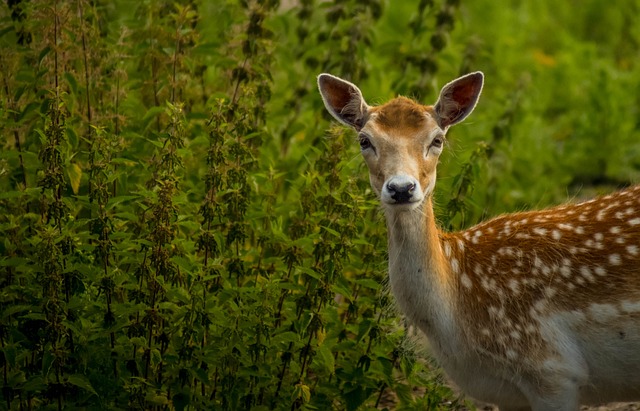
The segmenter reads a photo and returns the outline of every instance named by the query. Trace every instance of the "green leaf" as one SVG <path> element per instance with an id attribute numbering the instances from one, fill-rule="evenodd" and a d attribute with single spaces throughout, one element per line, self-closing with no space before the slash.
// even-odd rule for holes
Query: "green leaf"
<path id="1" fill-rule="evenodd" d="M 322 279 L 322 277 L 321 273 L 320 273 L 315 270 L 311 268 L 305 267 L 298 267 L 299 270 L 309 276 L 315 279 L 320 280 Z"/>
<path id="2" fill-rule="evenodd" d="M 87 377 L 81 374 L 74 374 L 66 377 L 66 381 L 70 384 L 83 389 L 89 392 L 94 395 L 98 395 L 90 382 Z"/>
<path id="3" fill-rule="evenodd" d="M 380 283 L 374 280 L 367 278 L 363 278 L 358 280 L 357 279 L 356 283 L 373 290 L 378 290 L 380 287 Z"/>
<path id="4" fill-rule="evenodd" d="M 335 370 L 335 360 L 333 354 L 330 349 L 325 343 L 316 348 L 318 349 L 316 351 L 318 361 L 324 368 L 327 371 L 331 374 L 333 374 Z"/>
<path id="5" fill-rule="evenodd" d="M 51 346 L 46 346 L 42 356 L 42 374 L 44 377 L 48 377 L 49 373 L 51 370 L 55 358 L 51 352 Z"/>
<path id="6" fill-rule="evenodd" d="M 367 399 L 370 394 L 371 390 L 367 390 L 362 386 L 359 385 L 349 391 L 345 391 L 343 395 L 347 411 L 356 411 Z"/>
<path id="7" fill-rule="evenodd" d="M 143 117 L 142 120 L 146 125 L 148 125 L 150 121 L 154 119 L 156 117 L 165 112 L 165 107 L 159 106 L 154 106 L 150 108 L 149 108 Z"/>
<path id="8" fill-rule="evenodd" d="M 64 77 L 67 81 L 70 87 L 73 94 L 78 94 L 78 85 L 77 81 L 71 72 L 67 71 L 64 73 Z"/>
<path id="9" fill-rule="evenodd" d="M 358 329 L 358 334 L 356 340 L 360 341 L 365 337 L 363 336 L 367 335 L 372 326 L 372 321 L 368 319 L 365 319 L 360 322 Z"/>
<path id="10" fill-rule="evenodd" d="M 172 402 L 174 407 L 176 411 L 181 411 L 185 409 L 190 403 L 190 396 L 182 392 L 180 392 L 175 394 L 172 398 Z"/>
<path id="11" fill-rule="evenodd" d="M 51 50 L 51 48 L 49 45 L 42 50 L 38 56 L 38 64 L 41 64 L 42 62 L 42 61 Z"/>
<path id="12" fill-rule="evenodd" d="M 81 180 L 83 172 L 79 165 L 76 163 L 71 163 L 67 168 L 67 172 L 70 182 L 71 187 L 74 194 L 78 195 Z"/>
<path id="13" fill-rule="evenodd" d="M 325 226 L 322 226 L 322 230 L 323 229 L 329 233 L 337 237 L 341 237 L 340 233 L 338 232 L 337 231 Z"/>

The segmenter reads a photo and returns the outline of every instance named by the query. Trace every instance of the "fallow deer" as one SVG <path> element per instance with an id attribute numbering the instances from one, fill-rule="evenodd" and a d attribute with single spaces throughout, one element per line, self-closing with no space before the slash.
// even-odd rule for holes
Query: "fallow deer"
<path id="1" fill-rule="evenodd" d="M 597 404 L 640 399 L 640 186 L 577 204 L 568 204 L 544 210 L 502 215 L 460 232 L 443 232 L 437 225 L 432 205 L 438 159 L 444 147 L 448 128 L 462 121 L 473 111 L 485 81 L 482 72 L 473 72 L 444 85 L 435 105 L 424 105 L 400 96 L 380 106 L 369 106 L 356 85 L 329 74 L 321 74 L 317 80 L 325 106 L 334 118 L 357 131 L 361 152 L 369 169 L 371 186 L 378 196 L 388 224 L 389 284 L 401 311 L 428 337 L 434 355 L 450 378 L 469 396 L 498 405 L 501 410 L 578 410 L 580 404 Z"/>

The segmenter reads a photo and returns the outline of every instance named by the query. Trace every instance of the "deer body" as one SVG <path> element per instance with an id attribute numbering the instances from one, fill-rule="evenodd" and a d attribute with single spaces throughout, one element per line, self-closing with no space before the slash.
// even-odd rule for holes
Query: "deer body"
<path id="1" fill-rule="evenodd" d="M 461 121 L 473 110 L 482 88 L 483 74 L 474 72 L 445 85 L 435 106 L 424 106 L 401 97 L 379 107 L 368 107 L 356 85 L 328 74 L 319 75 L 319 87 L 328 111 L 338 120 L 358 130 L 362 152 L 370 172 L 371 185 L 380 198 L 387 222 L 390 285 L 400 310 L 427 335 L 434 355 L 450 377 L 465 393 L 508 410 L 578 410 L 580 405 L 640 399 L 640 186 L 579 204 L 565 205 L 545 210 L 503 215 L 459 233 L 444 233 L 437 228 L 431 202 L 436 176 L 436 167 L 448 127 Z"/>

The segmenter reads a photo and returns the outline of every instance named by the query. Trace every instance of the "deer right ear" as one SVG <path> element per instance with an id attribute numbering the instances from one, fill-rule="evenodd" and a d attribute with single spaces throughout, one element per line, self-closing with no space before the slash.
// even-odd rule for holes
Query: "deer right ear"
<path id="1" fill-rule="evenodd" d="M 474 109 L 482 90 L 484 78 L 483 72 L 474 72 L 461 77 L 445 85 L 442 89 L 438 100 L 434 106 L 439 126 L 444 130 L 451 126 L 460 122 L 466 118 Z"/>
<path id="2" fill-rule="evenodd" d="M 364 100 L 361 92 L 357 86 L 347 81 L 329 74 L 323 73 L 318 76 L 318 84 L 319 90 L 325 105 L 330 114 L 340 122 L 359 130 L 363 127 L 369 107 Z"/>

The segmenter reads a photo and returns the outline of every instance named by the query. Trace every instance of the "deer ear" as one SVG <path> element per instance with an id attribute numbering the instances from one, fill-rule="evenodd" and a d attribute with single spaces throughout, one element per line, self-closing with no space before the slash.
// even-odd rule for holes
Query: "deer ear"
<path id="1" fill-rule="evenodd" d="M 474 72 L 461 77 L 452 81 L 444 86 L 441 91 L 439 98 L 434 107 L 439 125 L 442 129 L 446 129 L 450 126 L 458 123 L 465 119 L 474 109 L 482 90 L 484 78 L 483 72 Z"/>
<path id="2" fill-rule="evenodd" d="M 347 81 L 329 74 L 323 73 L 318 76 L 318 84 L 319 90 L 325 105 L 330 114 L 339 121 L 344 124 L 359 130 L 363 127 L 369 107 L 364 100 L 361 92 L 357 86 Z"/>

